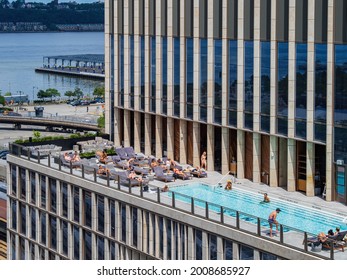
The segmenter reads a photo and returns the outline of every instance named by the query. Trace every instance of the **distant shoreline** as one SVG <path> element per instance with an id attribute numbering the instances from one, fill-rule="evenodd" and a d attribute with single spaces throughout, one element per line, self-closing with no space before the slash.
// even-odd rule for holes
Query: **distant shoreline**
<path id="1" fill-rule="evenodd" d="M 26 33 L 71 33 L 69 32 L 78 33 L 76 32 L 80 33 L 95 32 L 95 33 L 99 32 L 104 32 L 104 30 L 78 30 L 60 31 L 54 31 L 49 30 L 45 31 L 0 31 L 0 34 L 9 34 Z"/>

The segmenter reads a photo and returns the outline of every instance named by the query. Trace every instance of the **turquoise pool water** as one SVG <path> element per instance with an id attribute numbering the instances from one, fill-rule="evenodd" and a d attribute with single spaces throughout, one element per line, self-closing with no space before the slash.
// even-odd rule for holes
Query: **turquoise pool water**
<path id="1" fill-rule="evenodd" d="M 343 230 L 347 230 L 347 226 L 344 217 L 328 213 L 320 210 L 299 205 L 298 204 L 276 199 L 270 196 L 271 203 L 259 203 L 263 200 L 263 195 L 234 188 L 232 191 L 227 191 L 222 188 L 199 183 L 192 183 L 183 185 L 170 187 L 170 190 L 175 193 L 176 199 L 190 203 L 190 199 L 179 194 L 181 194 L 219 205 L 230 209 L 235 210 L 267 220 L 270 213 L 277 208 L 282 209 L 276 219 L 285 226 L 294 228 L 314 234 L 321 232 L 327 233 L 330 228 L 334 230 L 338 226 Z M 250 222 L 256 223 L 256 219 L 252 219 L 246 216 L 239 217 Z M 235 216 L 235 212 L 226 210 L 225 215 Z M 219 207 L 215 207 L 209 206 L 211 210 L 220 211 Z M 204 203 L 200 203 L 196 200 L 195 204 L 204 207 Z M 262 225 L 269 226 L 265 220 Z M 289 230 L 285 227 L 285 231 Z"/>

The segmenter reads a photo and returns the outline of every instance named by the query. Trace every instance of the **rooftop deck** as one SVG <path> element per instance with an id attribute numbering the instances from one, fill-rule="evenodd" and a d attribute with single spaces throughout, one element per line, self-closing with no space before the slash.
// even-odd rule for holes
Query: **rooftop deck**
<path id="1" fill-rule="evenodd" d="M 223 177 L 219 172 L 208 172 L 208 178 L 193 178 L 190 180 L 176 180 L 176 182 L 168 183 L 159 181 L 154 178 L 148 183 L 149 191 L 145 191 L 143 187 L 130 187 L 120 183 L 119 179 L 110 179 L 109 175 L 101 177 L 95 172 L 87 174 L 83 168 L 74 168 L 62 165 L 60 160 L 50 156 L 46 158 L 33 158 L 23 152 L 21 146 L 15 145 L 11 145 L 12 156 L 21 158 L 58 171 L 96 183 L 102 187 L 114 189 L 130 196 L 134 196 L 173 209 L 178 210 L 196 217 L 202 219 L 237 230 L 244 234 L 260 238 L 275 245 L 281 245 L 304 253 L 313 258 L 332 259 L 343 260 L 347 259 L 347 253 L 335 248 L 330 250 L 324 249 L 319 252 L 310 252 L 311 247 L 303 240 L 314 236 L 312 234 L 303 232 L 299 229 L 290 228 L 287 232 L 283 231 L 283 227 L 288 227 L 285 225 L 281 225 L 279 235 L 269 238 L 269 227 L 266 220 L 243 213 L 227 207 L 222 207 L 217 204 L 209 203 L 191 198 L 191 203 L 187 203 L 177 199 L 174 192 L 162 192 L 161 189 L 165 184 L 169 186 L 185 184 L 196 181 L 207 184 L 214 185 L 221 180 L 223 184 L 233 177 L 229 176 Z M 280 188 L 272 188 L 263 184 L 255 184 L 247 180 L 242 179 L 238 179 L 233 188 L 245 189 L 249 191 L 262 193 L 267 192 L 273 198 L 290 201 L 310 207 L 323 209 L 328 212 L 335 214 L 343 215 L 347 217 L 347 208 L 341 204 L 334 202 L 327 202 L 317 197 L 309 198 L 297 192 L 291 194 Z M 255 219 L 257 223 L 251 223 L 246 220 Z M 233 215 L 228 215 L 224 214 L 225 210 Z M 241 220 L 240 215 L 248 217 Z M 202 203 L 205 207 L 198 206 Z M 116 167 L 115 170 L 122 170 Z"/>

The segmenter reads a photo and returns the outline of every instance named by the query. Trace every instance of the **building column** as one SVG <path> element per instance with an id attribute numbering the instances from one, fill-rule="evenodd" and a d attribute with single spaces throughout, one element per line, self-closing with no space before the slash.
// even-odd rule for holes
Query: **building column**
<path id="1" fill-rule="evenodd" d="M 242 179 L 244 178 L 245 174 L 244 166 L 245 162 L 245 132 L 242 130 L 237 130 L 237 178 Z"/>
<path id="2" fill-rule="evenodd" d="M 148 155 L 152 155 L 151 146 L 151 115 L 146 113 L 145 114 L 145 123 L 144 127 L 145 129 L 144 133 L 145 137 L 145 154 Z"/>
<path id="3" fill-rule="evenodd" d="M 327 41 L 328 41 L 327 48 L 327 113 L 327 117 L 326 124 L 327 128 L 326 141 L 326 200 L 330 202 L 333 198 L 333 190 L 335 185 L 334 174 L 334 112 L 334 79 L 335 75 L 334 71 L 335 65 L 335 56 L 334 33 L 334 0 L 328 0 L 328 20 Z"/>
<path id="4" fill-rule="evenodd" d="M 174 137 L 175 133 L 174 128 L 174 119 L 169 117 L 167 119 L 167 157 L 171 159 L 175 158 L 174 157 Z"/>
<path id="5" fill-rule="evenodd" d="M 163 218 L 163 250 L 163 260 L 167 260 L 168 252 L 168 230 L 167 232 L 168 225 L 167 225 L 171 220 L 166 219 L 168 218 Z M 171 236 L 170 237 L 171 239 Z"/>
<path id="6" fill-rule="evenodd" d="M 154 216 L 155 230 L 154 235 L 155 233 L 155 257 L 160 258 L 160 229 L 159 216 L 155 214 Z"/>
<path id="7" fill-rule="evenodd" d="M 131 124 L 130 126 L 131 121 L 133 121 L 130 117 L 130 111 L 125 109 L 124 112 L 124 126 L 123 124 L 124 130 L 124 137 L 123 142 L 124 147 L 126 147 L 130 146 L 130 138 L 131 132 L 130 134 Z"/>
<path id="8" fill-rule="evenodd" d="M 114 112 L 115 116 L 114 117 L 115 121 L 114 126 L 115 126 L 114 133 L 114 144 L 116 147 L 120 147 L 121 145 L 121 133 L 120 129 L 121 129 L 120 123 L 124 121 L 122 120 L 120 120 L 119 111 L 120 109 L 115 108 Z"/>
<path id="9" fill-rule="evenodd" d="M 136 110 L 140 110 L 140 98 L 139 98 L 141 91 L 141 38 L 139 35 L 135 35 L 134 38 L 134 109 Z M 138 18 L 135 17 L 134 24 L 134 29 L 137 25 L 136 20 L 138 23 Z M 134 12 L 135 16 L 136 15 L 138 13 Z M 137 7 L 137 5 L 134 6 Z"/>
<path id="10" fill-rule="evenodd" d="M 208 240 L 208 236 L 207 232 L 203 231 L 202 232 L 202 245 L 201 243 L 202 251 L 202 260 L 209 260 L 209 251 Z"/>
<path id="11" fill-rule="evenodd" d="M 156 129 L 155 142 L 155 146 L 156 152 L 155 150 L 155 155 L 157 158 L 161 158 L 163 156 L 162 143 L 162 117 L 158 115 L 156 115 L 156 123 L 155 121 Z"/>
<path id="12" fill-rule="evenodd" d="M 180 120 L 180 162 L 183 163 L 187 163 L 187 126 L 187 122 L 184 120 Z"/>
<path id="13" fill-rule="evenodd" d="M 130 74 L 131 66 L 130 59 L 131 61 L 130 53 L 131 49 L 130 42 L 130 37 L 127 33 L 123 35 L 124 39 L 124 107 L 125 109 L 130 108 L 130 100 L 129 96 L 131 91 L 131 81 L 130 77 L 131 73 Z M 124 32 L 126 29 L 126 23 L 124 26 Z M 126 15 L 125 18 L 129 18 Z M 126 11 L 124 11 L 125 15 Z M 124 2 L 127 3 L 127 1 Z"/>
<path id="14" fill-rule="evenodd" d="M 315 194 L 315 183 L 314 179 L 315 173 L 315 144 L 307 141 L 306 146 L 306 195 L 309 196 L 314 196 Z"/>
<path id="15" fill-rule="evenodd" d="M 275 136 L 270 135 L 270 165 L 269 186 L 272 187 L 277 187 L 278 185 L 278 138 Z"/>
<path id="16" fill-rule="evenodd" d="M 148 241 L 148 226 L 146 216 L 146 212 L 144 211 L 142 211 L 142 231 L 142 239 L 141 243 L 142 247 L 138 246 L 139 249 L 146 253 L 148 253 L 148 245 L 147 247 Z"/>
<path id="17" fill-rule="evenodd" d="M 155 92 L 156 112 L 158 114 L 162 114 L 162 102 L 163 82 L 163 75 L 162 77 L 163 71 L 163 60 L 162 37 L 160 36 L 156 36 L 156 83 Z M 161 1 L 156 1 L 157 17 L 157 24 L 159 24 L 158 19 L 160 19 L 160 17 L 161 13 L 160 12 L 158 16 L 158 6 L 160 6 Z M 160 30 L 160 27 L 155 30 Z"/>
<path id="18" fill-rule="evenodd" d="M 149 248 L 148 253 L 153 256 L 154 256 L 155 252 L 154 251 L 154 245 L 155 247 L 154 241 L 154 237 L 155 231 L 154 233 L 155 223 L 155 217 L 150 212 L 149 215 L 149 226 L 148 224 L 149 230 Z"/>
<path id="19" fill-rule="evenodd" d="M 180 91 L 180 118 L 183 119 L 186 117 L 186 97 L 185 99 L 186 93 L 186 41 L 185 36 L 184 38 L 182 33 L 182 37 L 180 39 Z M 181 24 L 181 28 L 184 27 L 184 5 L 180 5 L 181 9 L 180 10 L 181 19 L 180 24 Z M 182 25 L 183 22 L 183 27 Z"/>
<path id="20" fill-rule="evenodd" d="M 292 139 L 288 139 L 287 142 L 288 151 L 287 154 L 287 163 L 288 161 L 287 170 L 287 191 L 293 192 L 296 191 L 296 174 L 297 162 L 296 157 L 297 159 L 296 150 L 296 140 Z"/>
<path id="21" fill-rule="evenodd" d="M 261 134 L 254 132 L 253 133 L 253 181 L 254 183 L 258 183 L 261 182 Z"/>
<path id="22" fill-rule="evenodd" d="M 221 145 L 221 154 L 222 170 L 222 174 L 226 174 L 229 170 L 230 172 L 230 164 L 231 160 L 229 158 L 229 148 L 230 150 L 229 141 L 229 129 L 225 127 L 222 127 L 221 130 L 222 130 Z"/>
<path id="23" fill-rule="evenodd" d="M 215 143 L 214 130 L 214 126 L 209 124 L 207 124 L 207 165 L 207 169 L 210 171 L 214 171 L 214 159 L 215 155 L 214 150 Z M 201 151 L 201 155 L 202 153 L 204 151 Z M 199 164 L 200 162 L 200 157 L 199 159 Z"/>
<path id="24" fill-rule="evenodd" d="M 200 58 L 200 24 L 199 20 L 200 16 L 199 1 L 193 1 L 194 16 L 193 23 L 194 29 L 193 31 L 194 35 L 193 42 L 194 40 L 193 49 L 194 47 L 193 60 L 194 67 L 193 72 L 194 70 L 193 76 L 194 74 L 193 83 L 193 120 L 196 121 L 200 120 L 200 112 L 199 108 L 200 96 L 200 63 L 201 65 Z"/>
<path id="25" fill-rule="evenodd" d="M 140 144 L 141 140 L 141 113 L 135 111 L 134 114 L 134 148 L 135 152 L 140 152 L 141 150 Z"/>
<path id="26" fill-rule="evenodd" d="M 200 166 L 200 124 L 197 122 L 193 122 L 193 160 L 193 165 L 196 166 Z"/>
<path id="27" fill-rule="evenodd" d="M 217 236 L 217 260 L 222 260 L 224 259 L 224 255 L 223 240 L 220 236 Z"/>
<path id="28" fill-rule="evenodd" d="M 188 226 L 187 227 L 187 238 L 186 242 L 187 248 L 187 260 L 195 260 L 195 246 L 194 235 L 194 231 L 192 227 Z"/>
<path id="29" fill-rule="evenodd" d="M 238 243 L 234 242 L 232 244 L 232 248 L 233 260 L 239 260 L 240 258 L 240 247 L 239 249 L 240 245 Z"/>

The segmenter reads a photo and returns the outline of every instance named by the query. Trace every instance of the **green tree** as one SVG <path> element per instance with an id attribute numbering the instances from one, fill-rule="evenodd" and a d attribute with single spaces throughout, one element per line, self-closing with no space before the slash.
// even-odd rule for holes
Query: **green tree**
<path id="1" fill-rule="evenodd" d="M 75 96 L 79 99 L 82 97 L 83 97 L 83 92 L 80 88 L 76 87 L 74 91 Z"/>
<path id="2" fill-rule="evenodd" d="M 70 98 L 76 96 L 74 91 L 66 91 L 64 95 L 68 97 L 70 101 Z"/>
<path id="3" fill-rule="evenodd" d="M 97 97 L 104 97 L 105 93 L 105 88 L 103 87 L 96 87 L 93 92 L 93 95 Z"/>
<path id="4" fill-rule="evenodd" d="M 46 91 L 42 90 L 39 90 L 37 94 L 37 98 L 42 99 L 44 100 L 47 96 L 46 95 Z"/>
<path id="5" fill-rule="evenodd" d="M 0 97 L 0 104 L 5 105 L 5 99 L 1 94 Z"/>
<path id="6" fill-rule="evenodd" d="M 11 92 L 7 92 L 3 95 L 6 96 L 11 96 L 12 95 Z"/>
<path id="7" fill-rule="evenodd" d="M 56 89 L 52 88 L 50 88 L 46 90 L 46 95 L 49 99 L 50 97 L 52 102 L 54 100 L 52 99 L 58 96 L 60 96 L 60 92 Z"/>

